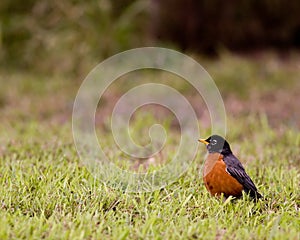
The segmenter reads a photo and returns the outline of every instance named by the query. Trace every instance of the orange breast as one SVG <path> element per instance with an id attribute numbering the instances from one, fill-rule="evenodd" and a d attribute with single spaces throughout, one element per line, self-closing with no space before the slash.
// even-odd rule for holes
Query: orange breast
<path id="1" fill-rule="evenodd" d="M 206 160 L 203 171 L 203 177 L 205 185 L 208 191 L 213 195 L 219 196 L 223 193 L 225 197 L 232 196 L 239 197 L 242 193 L 243 187 L 236 179 L 226 172 L 226 165 L 221 154 L 213 153 L 214 154 L 209 154 Z"/>

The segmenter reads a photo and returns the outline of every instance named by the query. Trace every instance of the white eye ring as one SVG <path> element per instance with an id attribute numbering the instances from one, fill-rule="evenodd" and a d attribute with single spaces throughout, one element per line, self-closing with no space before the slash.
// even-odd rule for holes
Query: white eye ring
<path id="1" fill-rule="evenodd" d="M 213 139 L 211 142 L 212 145 L 216 145 L 217 144 L 217 140 Z"/>

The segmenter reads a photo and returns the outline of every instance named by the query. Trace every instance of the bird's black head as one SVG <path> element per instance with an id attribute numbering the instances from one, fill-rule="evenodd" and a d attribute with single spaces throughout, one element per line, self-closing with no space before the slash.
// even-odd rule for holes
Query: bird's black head
<path id="1" fill-rule="evenodd" d="M 218 135 L 213 135 L 206 139 L 199 139 L 199 141 L 205 144 L 209 153 L 216 153 L 214 152 L 220 153 L 224 155 L 227 155 L 232 153 L 229 145 L 227 141 L 222 137 Z"/>

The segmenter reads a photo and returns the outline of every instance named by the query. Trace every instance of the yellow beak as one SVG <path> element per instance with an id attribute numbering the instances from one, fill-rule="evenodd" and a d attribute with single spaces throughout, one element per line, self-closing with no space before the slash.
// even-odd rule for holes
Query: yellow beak
<path id="1" fill-rule="evenodd" d="M 210 142 L 208 142 L 204 139 L 199 139 L 198 141 L 206 145 L 210 144 L 208 143 Z"/>

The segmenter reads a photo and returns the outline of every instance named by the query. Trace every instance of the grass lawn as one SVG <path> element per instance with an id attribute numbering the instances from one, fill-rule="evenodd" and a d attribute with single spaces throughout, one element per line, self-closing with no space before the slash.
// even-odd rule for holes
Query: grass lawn
<path id="1" fill-rule="evenodd" d="M 206 61 L 204 65 L 215 79 L 223 97 L 227 111 L 227 138 L 236 154 L 259 189 L 266 199 L 255 203 L 246 196 L 238 200 L 229 199 L 225 201 L 211 197 L 205 189 L 201 175 L 203 161 L 206 151 L 204 146 L 200 145 L 198 154 L 187 171 L 177 181 L 163 189 L 148 193 L 125 193 L 113 189 L 94 178 L 79 158 L 73 143 L 71 121 L 72 105 L 81 82 L 59 76 L 47 77 L 29 73 L 15 73 L 1 72 L 0 107 L 1 124 L 0 129 L 0 239 L 188 239 L 300 239 L 300 171 L 299 94 L 300 57 L 293 61 L 279 61 L 275 56 L 268 56 L 261 60 L 264 64 L 256 60 L 230 56 L 226 56 L 220 60 L 212 62 Z M 102 139 L 106 139 L 104 147 L 117 163 L 118 150 L 113 145 L 111 134 L 106 125 L 106 117 L 99 121 L 99 134 Z M 166 122 L 171 139 L 168 138 L 166 150 L 176 148 L 176 138 L 180 137 L 175 125 Z M 137 130 L 137 139 L 144 141 L 143 136 L 138 131 L 144 127 L 145 121 L 138 116 L 132 122 L 132 127 Z M 206 115 L 199 115 L 199 123 L 202 137 L 206 137 L 209 132 Z M 193 100 L 193 94 L 188 87 L 180 85 L 179 89 Z M 172 151 L 163 150 L 163 158 L 168 158 Z M 112 96 L 106 97 L 108 102 L 119 94 L 117 89 Z M 161 162 L 152 168 L 159 168 Z"/>

